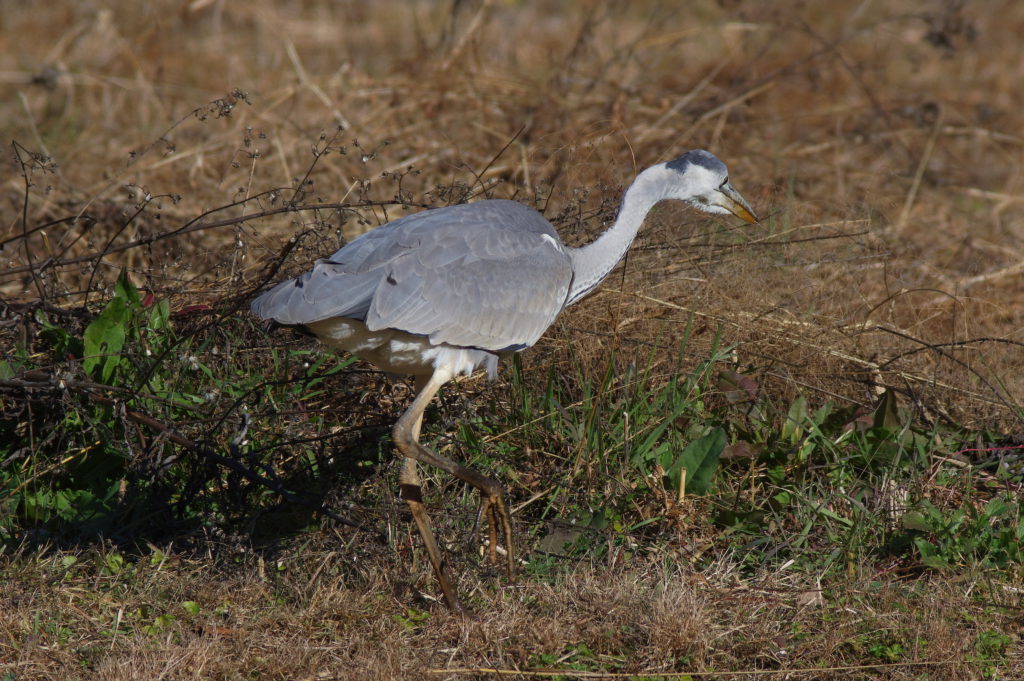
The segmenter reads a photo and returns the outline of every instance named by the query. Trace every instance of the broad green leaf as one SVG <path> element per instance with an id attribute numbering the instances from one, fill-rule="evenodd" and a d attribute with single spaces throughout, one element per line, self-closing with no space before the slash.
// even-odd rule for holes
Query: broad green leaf
<path id="1" fill-rule="evenodd" d="M 115 284 L 115 298 L 122 298 L 134 309 L 138 309 L 140 305 L 140 298 L 137 289 L 131 281 L 126 269 L 123 268 Z"/>
<path id="2" fill-rule="evenodd" d="M 126 327 L 130 314 L 125 298 L 115 296 L 101 313 L 84 331 L 84 355 L 83 366 L 87 373 L 104 382 L 108 381 L 119 360 L 119 354 L 123 348 L 126 336 Z M 102 372 L 95 371 L 98 366 L 102 366 Z"/>
<path id="3" fill-rule="evenodd" d="M 808 417 L 808 406 L 805 398 L 802 395 L 796 398 L 790 408 L 785 422 L 783 425 L 781 434 L 783 439 L 794 444 L 798 442 L 803 435 Z"/>
<path id="4" fill-rule="evenodd" d="M 879 404 L 876 409 L 873 416 L 873 426 L 884 430 L 895 431 L 900 429 L 902 425 L 898 412 L 898 404 L 895 392 L 889 389 L 886 389 Z"/>
<path id="5" fill-rule="evenodd" d="M 170 315 L 169 303 L 167 299 L 162 299 L 153 304 L 150 313 L 148 327 L 150 331 L 159 331 L 168 327 L 168 322 Z"/>
<path id="6" fill-rule="evenodd" d="M 945 569 L 949 567 L 948 561 L 940 555 L 937 547 L 930 542 L 922 538 L 916 538 L 914 543 L 920 554 L 922 563 L 927 567 L 934 569 Z"/>
<path id="7" fill-rule="evenodd" d="M 902 526 L 909 530 L 914 530 L 926 532 L 932 530 L 932 525 L 928 521 L 923 513 L 919 511 L 908 511 L 901 519 Z"/>
<path id="8" fill-rule="evenodd" d="M 726 442 L 726 435 L 724 429 L 716 428 L 709 433 L 689 444 L 678 457 L 668 474 L 677 481 L 680 469 L 685 469 L 687 474 L 686 481 L 686 491 L 696 494 L 703 494 L 707 492 Z"/>

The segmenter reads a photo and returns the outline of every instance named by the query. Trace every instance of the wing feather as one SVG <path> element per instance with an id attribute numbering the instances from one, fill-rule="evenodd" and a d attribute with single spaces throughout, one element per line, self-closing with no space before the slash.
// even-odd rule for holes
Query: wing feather
<path id="1" fill-rule="evenodd" d="M 554 229 L 538 212 L 515 202 L 498 200 L 430 210 L 397 220 L 358 238 L 297 279 L 285 282 L 259 297 L 251 307 L 256 314 L 288 324 L 306 324 L 338 315 L 364 320 L 371 331 L 392 328 L 429 337 L 432 342 L 497 351 L 521 349 L 535 343 L 563 308 L 572 275 L 570 260 Z"/>

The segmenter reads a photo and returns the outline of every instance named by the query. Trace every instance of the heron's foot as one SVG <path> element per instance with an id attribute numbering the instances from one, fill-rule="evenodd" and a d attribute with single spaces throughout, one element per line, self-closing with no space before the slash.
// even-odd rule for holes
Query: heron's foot
<path id="1" fill-rule="evenodd" d="M 401 488 L 401 495 L 406 501 L 425 547 L 439 585 L 449 608 L 456 613 L 465 613 L 460 603 L 455 589 L 448 576 L 445 561 L 435 541 L 427 512 L 422 502 L 422 493 L 419 484 L 402 483 Z"/>
<path id="2" fill-rule="evenodd" d="M 506 563 L 506 570 L 509 578 L 514 577 L 514 556 L 510 516 L 502 494 L 489 494 L 485 492 L 482 496 L 480 505 L 477 512 L 473 535 L 475 537 L 481 518 L 486 516 L 488 527 L 488 557 L 490 562 L 495 565 L 499 564 L 498 554 L 499 550 L 498 539 L 499 533 L 504 541 L 504 547 L 500 550 L 504 555 Z"/>

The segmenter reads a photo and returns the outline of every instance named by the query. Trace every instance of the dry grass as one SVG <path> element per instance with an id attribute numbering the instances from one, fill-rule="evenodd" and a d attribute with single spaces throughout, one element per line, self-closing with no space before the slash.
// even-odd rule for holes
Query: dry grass
<path id="1" fill-rule="evenodd" d="M 299 236 L 283 268 L 296 271 L 353 235 L 410 210 L 486 195 L 534 203 L 577 245 L 600 230 L 636 170 L 694 147 L 710 148 L 729 164 L 733 181 L 766 220 L 746 231 L 709 222 L 683 207 L 665 206 L 653 214 L 625 265 L 594 298 L 566 313 L 526 361 L 598 367 L 611 348 L 673 341 L 694 320 L 690 354 L 702 359 L 720 327 L 740 366 L 782 405 L 797 396 L 871 406 L 881 387 L 891 387 L 926 420 L 1020 433 L 1024 392 L 1024 262 L 1021 189 L 1024 6 L 1018 3 L 900 2 L 667 2 L 294 2 L 18 3 L 0 0 L 0 106 L 6 143 L 16 139 L 0 192 L 0 295 L 5 306 L 43 301 L 64 309 L 103 298 L 122 266 L 188 317 L 190 305 L 246 296 L 263 282 L 287 239 Z M 823 594 L 774 572 L 740 584 L 725 565 L 706 575 L 596 564 L 548 582 L 468 588 L 480 620 L 463 623 L 437 609 L 422 623 L 402 620 L 410 592 L 388 552 L 343 569 L 331 566 L 346 555 L 306 548 L 283 557 L 282 571 L 243 557 L 237 567 L 181 555 L 123 578 L 104 578 L 92 555 L 65 575 L 60 555 L 8 558 L 0 615 L 0 669 L 12 678 L 425 678 L 437 668 L 564 666 L 582 658 L 625 672 L 836 667 L 878 659 L 892 640 L 904 646 L 901 659 L 932 663 L 768 678 L 981 679 L 975 646 L 980 631 L 1000 629 L 1018 637 L 1019 623 L 983 604 L 1006 593 L 967 581 L 873 585 L 856 580 Z M 143 631 L 160 612 L 176 614 L 162 630 Z M 1015 657 L 994 678 L 1014 678 L 1022 663 Z M 200 603 L 200 615 L 181 614 L 183 600 Z M 489 678 L 482 671 L 436 678 Z"/>
<path id="2" fill-rule="evenodd" d="M 1022 287 L 1018 189 L 1021 140 L 1015 90 L 1023 63 L 1018 37 L 1024 14 L 1016 5 L 969 7 L 938 1 L 889 4 L 853 2 L 807 9 L 785 3 L 701 3 L 682 12 L 669 3 L 512 5 L 501 3 L 413 4 L 169 3 L 160 10 L 66 6 L 7 12 L 3 43 L 4 117 L 10 138 L 58 161 L 54 175 L 35 174 L 28 223 L 81 214 L 98 222 L 60 224 L 20 240 L 23 185 L 17 165 L 4 185 L 6 263 L 15 268 L 52 258 L 84 257 L 181 226 L 212 207 L 230 205 L 208 219 L 226 219 L 284 206 L 312 164 L 311 147 L 345 147 L 319 159 L 303 190 L 306 203 L 380 201 L 437 204 L 485 193 L 538 203 L 573 242 L 595 233 L 637 168 L 701 145 L 728 160 L 736 183 L 768 219 L 761 228 L 740 233 L 713 228 L 678 206 L 655 215 L 625 269 L 597 299 L 567 315 L 558 329 L 613 330 L 622 343 L 676 328 L 694 312 L 712 328 L 724 325 L 742 363 L 758 368 L 781 399 L 805 391 L 858 403 L 871 402 L 870 385 L 888 384 L 931 409 L 930 416 L 981 426 L 1019 427 Z M 24 271 L 1 278 L 7 300 L 39 296 L 70 302 L 90 276 L 109 282 L 122 264 L 178 300 L 210 300 L 258 283 L 257 269 L 285 239 L 311 226 L 321 233 L 288 267 L 298 267 L 336 244 L 335 234 L 351 235 L 403 212 L 393 205 L 351 212 L 305 210 L 170 239 L 62 268 L 46 268 L 35 283 Z M 126 218 L 146 195 L 179 194 L 180 201 L 159 200 L 132 221 Z M 219 118 L 227 92 L 246 91 L 251 103 L 234 102 L 230 118 Z"/>
<path id="3" fill-rule="evenodd" d="M 1020 623 L 979 602 L 971 592 L 986 589 L 983 584 L 934 581 L 853 584 L 832 592 L 777 573 L 748 583 L 736 582 L 725 564 L 700 576 L 645 563 L 622 569 L 584 565 L 550 583 L 536 580 L 473 592 L 478 618 L 466 621 L 443 612 L 405 611 L 391 594 L 403 590 L 393 565 L 372 560 L 339 575 L 336 538 L 325 547 L 320 539 L 268 562 L 240 555 L 225 564 L 171 555 L 144 558 L 114 574 L 99 572 L 97 564 L 64 565 L 67 554 L 57 553 L 21 562 L 19 572 L 4 571 L 10 587 L 4 595 L 0 623 L 4 668 L 18 679 L 224 679 L 257 678 L 316 679 L 496 678 L 485 669 L 562 669 L 596 673 L 592 678 L 652 677 L 688 670 L 710 672 L 705 678 L 740 679 L 728 671 L 763 670 L 759 678 L 959 680 L 978 677 L 984 665 L 976 645 L 982 632 L 1003 631 L 1018 636 Z M 1012 679 L 1024 666 L 1020 658 L 1003 662 L 994 678 Z M 898 652 L 898 664 L 886 657 L 886 650 Z M 195 603 L 190 614 L 182 604 Z"/>

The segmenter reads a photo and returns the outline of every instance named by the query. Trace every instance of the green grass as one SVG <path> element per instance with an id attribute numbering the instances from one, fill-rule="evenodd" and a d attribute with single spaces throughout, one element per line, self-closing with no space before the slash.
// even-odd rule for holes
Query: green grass
<path id="1" fill-rule="evenodd" d="M 434 441 L 509 484 L 513 506 L 526 502 L 516 521 L 532 542 L 542 542 L 552 526 L 568 525 L 563 555 L 599 560 L 609 553 L 658 554 L 669 543 L 706 536 L 698 563 L 706 565 L 729 555 L 751 571 L 779 564 L 823 578 L 894 569 L 904 572 L 998 570 L 1021 573 L 1024 519 L 1013 489 L 1021 475 L 1008 468 L 993 476 L 969 475 L 955 465 L 954 453 L 979 435 L 918 422 L 886 392 L 872 413 L 797 399 L 786 407 L 761 396 L 756 375 L 731 363 L 730 349 L 714 344 L 711 356 L 694 361 L 684 338 L 667 363 L 656 354 L 612 353 L 595 381 L 582 372 L 528 371 L 515 360 L 503 385 L 485 391 L 490 406 L 467 418 L 426 422 L 428 440 L 453 432 L 455 439 Z M 339 464 L 332 439 L 337 428 L 351 444 L 345 409 L 322 409 L 359 398 L 344 382 L 361 376 L 345 361 L 302 344 L 257 354 L 250 343 L 260 333 L 240 317 L 214 312 L 187 331 L 171 320 L 167 301 L 143 293 L 122 273 L 111 297 L 86 319 L 38 315 L 39 340 L 4 360 L 6 376 L 63 375 L 64 387 L 25 388 L 36 406 L 30 419 L 5 419 L 1 502 L 8 511 L 0 525 L 7 546 L 100 535 L 136 540 L 157 519 L 174 526 L 236 531 L 261 514 L 305 502 L 305 515 L 320 508 L 334 487 L 360 507 L 372 508 L 390 493 L 387 482 L 357 491 L 388 451 L 387 427 L 398 409 L 382 414 L 366 439 Z M 476 503 L 468 490 L 459 501 L 466 510 Z M 451 503 L 443 488 L 437 505 Z M 295 531 L 293 518 L 280 531 Z"/>
<path id="2" fill-rule="evenodd" d="M 557 368 L 513 357 L 496 385 L 473 380 L 445 389 L 424 423 L 425 442 L 500 479 L 508 488 L 522 568 L 518 585 L 491 573 L 472 540 L 476 493 L 429 469 L 428 506 L 466 603 L 476 612 L 498 612 L 512 630 L 498 637 L 531 651 L 507 663 L 572 679 L 572 672 L 630 673 L 643 659 L 648 668 L 716 670 L 757 663 L 758 644 L 736 637 L 717 658 L 700 643 L 715 610 L 700 611 L 704 624 L 679 623 L 678 605 L 650 609 L 680 575 L 705 574 L 767 587 L 823 614 L 794 620 L 730 609 L 730 621 L 743 621 L 821 666 L 897 669 L 938 661 L 954 638 L 963 652 L 958 662 L 988 679 L 1011 678 L 1017 643 L 1003 622 L 1023 573 L 1024 518 L 1017 494 L 1022 475 L 1013 465 L 981 470 L 961 465 L 957 452 L 990 436 L 926 421 L 883 391 L 872 410 L 798 398 L 787 404 L 771 400 L 756 366 L 741 366 L 720 337 L 706 354 L 691 347 L 689 330 L 672 349 L 653 342 L 636 351 L 623 341 L 597 365 L 571 360 Z M 444 648 L 446 619 L 426 595 L 434 590 L 395 492 L 389 427 L 411 394 L 352 361 L 325 353 L 311 340 L 277 332 L 270 337 L 232 306 L 171 316 L 169 303 L 122 274 L 109 295 L 78 315 L 36 313 L 39 332 L 4 358 L 5 387 L 22 391 L 23 411 L 6 406 L 0 441 L 1 575 L 41 599 L 88 582 L 97 594 L 70 609 L 23 611 L 5 624 L 12 641 L 37 641 L 60 650 L 84 670 L 104 664 L 111 648 L 196 647 L 196 632 L 248 630 L 262 617 L 284 618 L 303 641 L 385 636 L 403 651 L 425 638 Z M 951 609 L 935 624 L 929 584 L 941 585 Z M 967 595 L 949 589 L 965 579 L 976 585 Z M 881 603 L 887 615 L 851 616 Z M 588 600 L 559 600 L 590 587 Z M 557 629 L 572 620 L 586 623 L 571 632 Z M 195 536 L 231 538 L 223 546 Z M 618 593 L 633 579 L 634 597 Z M 325 597 L 333 609 L 316 614 Z M 531 626 L 514 625 L 528 612 Z M 245 658 L 256 669 L 266 660 Z"/>
<path id="3" fill-rule="evenodd" d="M 231 527 L 277 503 L 284 492 L 293 501 L 322 486 L 317 450 L 301 447 L 291 454 L 287 434 L 278 429 L 256 444 L 249 439 L 249 404 L 268 414 L 324 398 L 324 384 L 352 364 L 306 348 L 270 352 L 268 357 L 276 379 L 266 380 L 266 360 L 254 361 L 238 332 L 252 332 L 252 322 L 210 311 L 201 322 L 171 322 L 167 300 L 141 293 L 123 272 L 109 301 L 87 318 L 37 316 L 40 331 L 35 345 L 18 347 L 0 366 L 13 387 L 23 389 L 28 411 L 0 422 L 3 437 L 0 503 L 8 510 L 0 521 L 0 532 L 10 547 L 30 537 L 59 542 L 100 535 L 120 541 L 154 533 L 146 528 Z M 255 455 L 278 450 L 290 457 L 283 465 L 258 460 Z M 313 417 L 313 425 L 328 427 Z"/>

